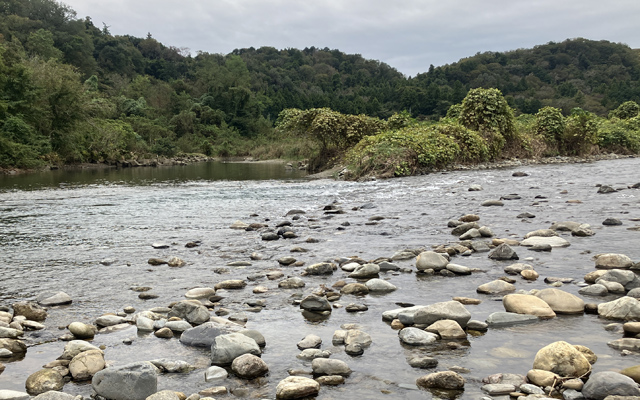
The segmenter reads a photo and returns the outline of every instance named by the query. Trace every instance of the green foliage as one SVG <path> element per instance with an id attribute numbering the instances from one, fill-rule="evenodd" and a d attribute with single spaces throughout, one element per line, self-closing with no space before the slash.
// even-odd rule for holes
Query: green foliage
<path id="1" fill-rule="evenodd" d="M 488 161 L 490 158 L 490 150 L 484 138 L 477 132 L 466 128 L 455 120 L 449 119 L 443 119 L 434 127 L 435 131 L 451 138 L 456 142 L 460 150 L 458 154 L 457 161 L 464 163 L 476 163 Z"/>
<path id="2" fill-rule="evenodd" d="M 459 118 L 460 122 L 466 127 L 479 132 L 484 138 L 488 144 L 491 159 L 498 158 L 506 143 L 516 141 L 516 134 L 514 124 L 514 116 L 512 110 L 498 89 L 485 89 L 480 88 L 470 90 L 462 103 Z"/>
<path id="3" fill-rule="evenodd" d="M 462 109 L 462 104 L 452 104 L 447 111 L 446 116 L 448 118 L 457 118 L 460 116 Z"/>
<path id="4" fill-rule="evenodd" d="M 562 140 L 562 150 L 564 154 L 573 155 L 582 155 L 587 154 L 592 151 L 592 146 L 597 143 L 597 130 L 596 117 L 594 114 L 579 108 L 574 108 L 569 116 L 566 120 L 566 126 Z"/>
<path id="5" fill-rule="evenodd" d="M 552 107 L 544 107 L 534 116 L 536 117 L 535 124 L 535 133 L 542 136 L 552 146 L 556 146 L 561 143 L 565 129 L 565 121 L 564 117 L 559 109 Z"/>
<path id="6" fill-rule="evenodd" d="M 632 101 L 628 101 L 623 103 L 617 108 L 609 113 L 609 118 L 630 119 L 635 117 L 639 115 L 640 111 L 640 106 L 636 102 Z"/>
<path id="7" fill-rule="evenodd" d="M 617 119 L 603 120 L 598 123 L 597 130 L 597 142 L 601 149 L 621 153 L 634 153 L 636 154 L 640 152 L 640 116 L 628 119 Z"/>
<path id="8" fill-rule="evenodd" d="M 387 119 L 387 129 L 398 129 L 402 128 L 407 127 L 415 123 L 415 119 L 413 119 L 408 111 L 404 110 L 399 113 L 395 113 Z"/>
<path id="9" fill-rule="evenodd" d="M 413 174 L 418 168 L 430 169 L 442 167 L 451 164 L 461 149 L 451 137 L 425 125 L 418 125 L 410 127 L 383 132 L 374 136 L 365 137 L 352 149 L 346 154 L 346 159 L 358 177 L 370 174 L 375 174 L 385 176 L 401 176 Z"/>

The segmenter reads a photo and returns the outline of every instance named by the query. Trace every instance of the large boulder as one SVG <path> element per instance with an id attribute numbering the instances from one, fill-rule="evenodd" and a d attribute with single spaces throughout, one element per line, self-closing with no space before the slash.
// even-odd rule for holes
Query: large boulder
<path id="1" fill-rule="evenodd" d="M 598 281 L 603 280 L 607 282 L 614 282 L 618 283 L 623 286 L 625 290 L 630 290 L 635 288 L 640 287 L 640 281 L 634 271 L 629 270 L 616 269 L 612 269 L 608 270 L 599 270 L 605 272 L 596 279 L 595 283 L 601 283 Z"/>
<path id="2" fill-rule="evenodd" d="M 633 261 L 627 256 L 622 254 L 607 253 L 605 254 L 599 254 L 595 256 L 596 269 L 629 269 L 633 265 Z"/>
<path id="3" fill-rule="evenodd" d="M 431 269 L 438 271 L 445 268 L 449 261 L 442 255 L 438 253 L 431 251 L 421 252 L 417 257 L 416 264 L 418 271 L 422 271 L 426 270 Z"/>
<path id="4" fill-rule="evenodd" d="M 416 380 L 416 386 L 433 389 L 458 390 L 464 390 L 465 379 L 457 373 L 452 371 L 443 371 L 426 375 L 421 377 Z"/>
<path id="5" fill-rule="evenodd" d="M 309 378 L 298 376 L 289 376 L 278 383 L 276 390 L 276 398 L 280 400 L 290 400 L 297 399 L 312 398 L 318 394 L 320 389 L 320 384 L 314 380 Z"/>
<path id="6" fill-rule="evenodd" d="M 613 371 L 605 371 L 595 373 L 591 376 L 582 389 L 582 393 L 585 398 L 591 400 L 604 400 L 607 396 L 611 396 L 615 395 L 620 396 L 640 396 L 640 391 L 636 382 L 629 377 Z"/>
<path id="7" fill-rule="evenodd" d="M 269 370 L 268 366 L 261 358 L 251 354 L 243 354 L 233 360 L 231 368 L 234 373 L 241 378 L 248 379 L 253 379 L 267 374 Z"/>
<path id="8" fill-rule="evenodd" d="M 25 384 L 26 390 L 28 393 L 35 396 L 52 390 L 57 391 L 61 391 L 65 383 L 63 377 L 57 370 L 44 368 L 30 375 L 27 379 Z"/>
<path id="9" fill-rule="evenodd" d="M 591 371 L 591 365 L 586 357 L 577 349 L 569 343 L 563 341 L 560 341 L 549 344 L 538 351 L 535 357 L 533 365 L 533 369 L 539 369 L 555 373 L 563 377 L 580 377 Z"/>
<path id="10" fill-rule="evenodd" d="M 533 315 L 543 319 L 550 319 L 555 317 L 556 315 L 546 302 L 536 296 L 523 294 L 510 294 L 503 297 L 503 305 L 506 311 L 521 314 Z"/>
<path id="11" fill-rule="evenodd" d="M 548 288 L 538 291 L 535 295 L 549 305 L 550 308 L 557 314 L 582 314 L 584 311 L 584 301 L 578 297 L 570 293 L 554 288 Z"/>
<path id="12" fill-rule="evenodd" d="M 214 342 L 211 347 L 211 360 L 213 365 L 227 365 L 232 363 L 234 359 L 244 354 L 252 354 L 258 356 L 262 353 L 261 352 L 259 347 L 255 340 L 240 333 L 231 333 L 217 336 L 214 340 Z"/>
<path id="13" fill-rule="evenodd" d="M 103 352 L 100 350 L 88 350 L 77 355 L 71 360 L 68 367 L 73 379 L 78 380 L 78 381 L 91 379 L 96 373 L 105 368 L 105 362 Z"/>
<path id="14" fill-rule="evenodd" d="M 47 311 L 35 302 L 17 302 L 12 305 L 15 315 L 21 315 L 25 317 L 29 320 L 36 321 L 40 322 L 45 320 L 47 316 Z"/>
<path id="15" fill-rule="evenodd" d="M 631 320 L 636 320 L 640 319 L 640 301 L 631 297 L 625 296 L 610 302 L 598 304 L 598 312 L 599 316 L 608 319 Z"/>
<path id="16" fill-rule="evenodd" d="M 183 300 L 174 305 L 168 315 L 170 317 L 177 317 L 185 320 L 194 325 L 200 325 L 210 320 L 210 314 L 207 308 L 197 301 L 191 300 Z"/>
<path id="17" fill-rule="evenodd" d="M 421 325 L 428 326 L 439 320 L 455 320 L 462 328 L 466 327 L 467 323 L 471 318 L 471 313 L 460 303 L 454 300 L 450 301 L 437 303 L 419 308 L 413 313 L 412 321 L 403 318 L 404 314 L 400 313 L 398 317 L 403 324 L 408 325 Z"/>
<path id="18" fill-rule="evenodd" d="M 111 400 L 144 400 L 149 396 L 157 392 L 157 377 L 156 368 L 149 362 L 137 362 L 130 364 L 104 369 L 96 373 L 92 380 L 92 387 L 97 394 Z"/>

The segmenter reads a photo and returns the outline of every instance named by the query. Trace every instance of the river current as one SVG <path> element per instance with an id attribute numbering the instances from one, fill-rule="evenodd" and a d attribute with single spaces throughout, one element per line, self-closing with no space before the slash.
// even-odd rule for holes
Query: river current
<path id="1" fill-rule="evenodd" d="M 640 262 L 640 232 L 626 229 L 640 225 L 640 189 L 628 188 L 640 180 L 640 157 L 578 164 L 524 165 L 514 169 L 454 171 L 406 178 L 360 182 L 300 179 L 300 175 L 263 175 L 257 180 L 244 180 L 247 172 L 220 178 L 201 171 L 189 176 L 181 167 L 160 172 L 125 172 L 127 177 L 104 172 L 77 180 L 66 175 L 12 177 L 0 179 L 0 305 L 33 298 L 44 291 L 64 291 L 74 299 L 71 305 L 50 308 L 45 330 L 26 333 L 30 346 L 24 359 L 5 362 L 6 369 L 0 376 L 0 389 L 24 390 L 25 378 L 62 354 L 64 342 L 54 340 L 66 332 L 63 327 L 74 321 L 92 323 L 98 316 L 130 306 L 141 311 L 184 299 L 185 291 L 195 287 L 211 287 L 223 280 L 240 278 L 279 269 L 287 276 L 299 276 L 305 267 L 283 267 L 276 259 L 290 255 L 307 264 L 356 255 L 367 260 L 391 256 L 399 250 L 423 248 L 456 242 L 446 222 L 472 212 L 500 238 L 522 239 L 527 232 L 550 227 L 553 221 L 574 221 L 590 224 L 596 235 L 587 238 L 561 234 L 572 246 L 539 253 L 515 246 L 521 262 L 531 264 L 541 277 L 533 283 L 517 277 L 516 289 L 546 289 L 545 277 L 574 278 L 560 289 L 576 294 L 585 274 L 596 269 L 592 256 L 599 253 L 622 253 Z M 468 257 L 455 256 L 452 262 L 481 270 L 465 277 L 417 276 L 414 260 L 398 261 L 399 266 L 413 269 L 413 273 L 397 272 L 380 274 L 399 289 L 385 295 L 343 296 L 337 304 L 367 304 L 368 311 L 352 313 L 336 307 L 329 318 L 317 322 L 305 319 L 293 301 L 324 284 L 328 286 L 348 276 L 339 269 L 330 277 L 304 277 L 306 288 L 281 290 L 273 280 L 248 281 L 246 289 L 222 291 L 221 306 L 235 312 L 245 311 L 247 300 L 264 299 L 267 306 L 259 313 L 248 313 L 247 328 L 259 330 L 268 342 L 262 356 L 271 370 L 266 378 L 248 382 L 231 377 L 222 383 L 235 393 L 220 397 L 274 398 L 276 385 L 292 369 L 310 369 L 310 363 L 297 359 L 296 343 L 311 332 L 323 338 L 322 347 L 346 362 L 354 372 L 342 386 L 322 388 L 317 399 L 376 398 L 435 399 L 434 393 L 413 388 L 416 378 L 434 371 L 411 368 L 406 358 L 418 353 L 439 359 L 438 371 L 457 366 L 467 368 L 465 390 L 458 398 L 481 398 L 481 378 L 500 372 L 527 374 L 539 349 L 556 340 L 587 346 L 599 356 L 593 371 L 614 370 L 640 364 L 639 355 L 622 356 L 606 344 L 622 335 L 604 328 L 612 322 L 594 315 L 562 316 L 536 323 L 491 330 L 480 336 L 470 336 L 455 350 L 443 345 L 417 348 L 401 345 L 396 332 L 380 318 L 383 311 L 399 308 L 395 303 L 430 304 L 461 296 L 483 299 L 480 305 L 466 305 L 473 319 L 484 321 L 491 313 L 504 310 L 500 297 L 477 294 L 476 287 L 505 275 L 503 270 L 510 262 L 489 260 L 486 253 L 475 253 Z M 136 332 L 136 327 L 97 336 L 92 343 L 105 346 L 105 358 L 110 366 L 161 358 L 185 360 L 198 368 L 189 374 L 166 374 L 159 377 L 159 388 L 194 393 L 214 385 L 204 381 L 204 371 L 209 365 L 209 351 L 183 346 L 177 338 L 167 340 Z M 274 227 L 293 208 L 306 213 L 292 225 L 299 238 L 265 242 L 258 231 L 230 230 L 233 221 L 258 222 Z M 352 357 L 330 342 L 334 331 L 346 323 L 356 323 L 372 337 L 373 343 L 361 356 Z M 148 258 L 178 256 L 188 263 L 181 268 L 148 265 Z M 89 383 L 66 383 L 64 392 L 88 396 L 93 392 Z M 504 201 L 504 207 L 481 207 L 481 202 L 516 193 L 521 199 Z M 133 286 L 149 286 L 159 298 L 141 301 Z M 612 194 L 597 194 L 597 183 L 622 189 Z M 344 210 L 344 214 L 326 215 L 322 209 L 331 203 Z M 618 297 L 582 297 L 587 303 L 598 303 Z M 620 218 L 622 226 L 602 226 L 603 219 Z M 270 289 L 264 294 L 253 294 L 252 289 L 259 284 Z M 233 261 L 251 261 L 251 266 L 227 266 Z M 265 255 L 261 261 L 249 260 L 253 251 Z M 153 249 L 154 242 L 168 243 L 169 249 Z M 518 219 L 517 214 L 531 212 L 536 218 Z M 185 248 L 186 242 L 201 241 L 200 247 Z M 472 184 L 482 185 L 483 191 L 467 191 Z M 290 253 L 293 247 L 303 247 L 307 253 Z M 512 177 L 514 170 L 528 173 L 525 177 Z M 106 267 L 99 262 L 107 258 L 114 262 Z M 252 168 L 281 168 L 254 164 Z M 370 217 L 384 217 L 374 223 Z"/>

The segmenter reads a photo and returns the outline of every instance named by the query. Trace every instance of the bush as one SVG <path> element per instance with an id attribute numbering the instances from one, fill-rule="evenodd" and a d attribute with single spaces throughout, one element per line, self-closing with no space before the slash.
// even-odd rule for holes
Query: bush
<path id="1" fill-rule="evenodd" d="M 596 116 L 593 114 L 580 108 L 574 108 L 569 116 L 566 120 L 566 127 L 562 139 L 562 143 L 561 147 L 563 154 L 572 155 L 584 155 L 590 153 L 593 145 L 597 143 L 597 133 Z"/>
<path id="2" fill-rule="evenodd" d="M 536 134 L 543 136 L 547 142 L 552 146 L 556 146 L 562 140 L 565 128 L 565 120 L 560 109 L 553 107 L 545 107 L 536 112 L 535 130 Z"/>
<path id="3" fill-rule="evenodd" d="M 431 169 L 447 166 L 453 163 L 460 150 L 453 138 L 441 133 L 436 129 L 422 125 L 391 131 L 386 131 L 374 136 L 365 137 L 351 150 L 347 154 L 346 159 L 357 178 L 371 173 L 382 176 L 403 176 L 413 174 L 418 168 Z"/>
<path id="4" fill-rule="evenodd" d="M 632 101 L 628 101 L 623 103 L 616 109 L 610 112 L 609 118 L 630 119 L 635 117 L 639 115 L 640 111 L 640 106 L 636 102 Z"/>
<path id="5" fill-rule="evenodd" d="M 465 163 L 469 163 L 484 162 L 490 160 L 490 152 L 486 142 L 482 136 L 478 132 L 470 130 L 466 128 L 454 120 L 444 119 L 434 127 L 435 131 L 439 133 L 447 136 L 455 140 L 460 149 L 458 157 L 458 161 Z"/>
<path id="6" fill-rule="evenodd" d="M 605 120 L 600 122 L 597 129 L 598 145 L 602 148 L 613 152 L 622 153 L 636 153 L 640 152 L 640 118 L 636 117 L 632 119 L 624 120 L 614 118 L 610 120 Z"/>

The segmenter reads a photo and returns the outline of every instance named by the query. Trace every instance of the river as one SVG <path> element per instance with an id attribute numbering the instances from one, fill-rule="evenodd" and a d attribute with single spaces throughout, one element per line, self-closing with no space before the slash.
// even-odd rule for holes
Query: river
<path id="1" fill-rule="evenodd" d="M 98 316 L 131 306 L 140 311 L 184 299 L 186 290 L 277 269 L 287 276 L 299 276 L 305 267 L 282 267 L 276 259 L 290 255 L 307 264 L 355 255 L 365 259 L 391 257 L 396 251 L 456 242 L 446 222 L 472 212 L 499 237 L 522 238 L 527 232 L 549 227 L 553 221 L 571 220 L 590 224 L 597 235 L 588 238 L 562 234 L 572 246 L 539 253 L 515 246 L 518 256 L 541 274 L 533 283 L 517 278 L 516 289 L 543 289 L 545 276 L 574 278 L 574 282 L 560 288 L 576 295 L 585 274 L 594 270 L 594 253 L 621 253 L 640 261 L 640 232 L 626 229 L 640 224 L 640 190 L 626 188 L 639 182 L 640 157 L 579 164 L 528 165 L 513 169 L 454 171 L 398 179 L 357 182 L 303 179 L 302 173 L 267 164 L 201 164 L 183 167 L 68 172 L 60 171 L 0 178 L 0 306 L 31 299 L 44 291 L 64 291 L 74 299 L 72 305 L 50 308 L 45 331 L 27 333 L 31 345 L 24 359 L 5 362 L 6 370 L 0 376 L 0 389 L 24 390 L 25 378 L 62 354 L 64 342 L 54 340 L 65 332 L 64 327 L 74 321 L 92 323 Z M 249 383 L 232 377 L 223 383 L 237 395 L 252 398 L 274 398 L 276 384 L 293 368 L 309 369 L 309 363 L 297 359 L 296 343 L 309 333 L 317 334 L 334 358 L 344 359 L 354 372 L 342 386 L 323 387 L 317 399 L 341 399 L 346 397 L 425 399 L 435 398 L 430 392 L 411 388 L 418 377 L 434 371 L 410 368 L 406 358 L 414 354 L 431 355 L 439 360 L 438 371 L 455 366 L 467 367 L 465 392 L 459 398 L 479 398 L 482 377 L 501 372 L 526 374 L 538 349 L 556 340 L 585 345 L 599 355 L 593 371 L 617 369 L 640 364 L 639 356 L 622 356 L 606 344 L 622 335 L 605 329 L 610 322 L 595 315 L 563 316 L 530 324 L 490 330 L 483 335 L 470 336 L 454 351 L 443 344 L 418 349 L 401 345 L 396 332 L 380 318 L 383 311 L 398 308 L 397 303 L 430 304 L 461 296 L 483 299 L 482 304 L 466 306 L 474 319 L 484 321 L 491 312 L 504 311 L 500 297 L 476 294 L 477 286 L 505 275 L 503 269 L 509 262 L 489 260 L 486 253 L 455 257 L 453 262 L 482 270 L 466 277 L 416 276 L 414 260 L 396 262 L 415 271 L 380 274 L 400 289 L 384 295 L 345 296 L 337 302 L 344 306 L 350 303 L 366 304 L 369 311 L 352 313 L 336 307 L 329 318 L 319 321 L 307 321 L 293 302 L 323 284 L 329 286 L 348 275 L 339 269 L 330 277 L 304 277 L 306 288 L 295 290 L 278 289 L 276 280 L 249 281 L 246 289 L 223 291 L 222 308 L 242 312 L 248 299 L 264 299 L 267 305 L 260 313 L 248 313 L 247 327 L 261 332 L 268 342 L 262 356 L 271 370 L 267 377 Z M 163 374 L 159 379 L 159 388 L 194 393 L 214 385 L 205 382 L 203 372 L 209 365 L 209 351 L 184 346 L 176 339 L 167 340 L 136 332 L 133 328 L 96 336 L 92 343 L 105 346 L 105 357 L 110 365 L 160 358 L 183 359 L 198 368 L 189 374 Z M 273 228 L 291 208 L 305 210 L 304 216 L 292 224 L 299 238 L 269 242 L 261 241 L 260 232 L 228 229 L 235 220 L 265 223 Z M 346 323 L 357 323 L 374 341 L 362 356 L 352 357 L 330 342 L 334 331 Z M 148 258 L 178 256 L 188 263 L 181 268 L 148 265 Z M 91 395 L 91 384 L 71 382 L 64 386 L 65 393 Z M 504 201 L 504 207 L 481 207 L 482 201 L 516 193 L 521 199 Z M 132 286 L 150 286 L 159 298 L 141 301 Z M 606 184 L 623 190 L 609 194 L 598 194 L 596 184 Z M 335 203 L 344 214 L 326 215 L 322 207 Z M 623 221 L 621 226 L 602 226 L 602 221 L 612 216 Z M 616 296 L 583 299 L 592 303 L 614 300 Z M 252 294 L 255 285 L 268 286 L 267 294 Z M 252 265 L 243 267 L 226 266 L 233 261 L 251 261 Z M 150 245 L 155 242 L 169 243 L 169 249 L 157 250 Z M 249 260 L 253 251 L 265 255 L 262 261 Z M 467 191 L 471 184 L 481 184 L 483 191 Z M 536 218 L 520 219 L 515 216 L 526 211 Z M 200 247 L 185 248 L 186 242 L 201 241 Z M 303 247 L 307 253 L 290 253 L 292 247 Z M 513 177 L 515 170 L 527 172 L 527 177 Z M 99 263 L 106 258 L 115 261 L 107 267 Z M 384 217 L 374 223 L 370 217 Z"/>

